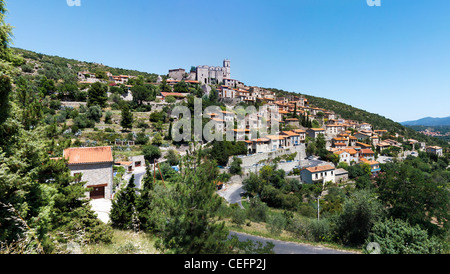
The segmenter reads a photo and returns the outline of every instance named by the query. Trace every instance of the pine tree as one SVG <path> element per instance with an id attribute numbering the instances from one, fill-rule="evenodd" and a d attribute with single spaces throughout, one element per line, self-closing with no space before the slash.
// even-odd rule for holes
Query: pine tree
<path id="1" fill-rule="evenodd" d="M 58 252 L 57 246 L 74 238 L 75 233 L 81 229 L 85 232 L 81 240 L 92 242 L 100 238 L 104 242 L 109 238 L 106 227 L 102 227 L 84 199 L 86 190 L 81 183 L 76 183 L 74 177 L 70 176 L 70 171 L 64 160 L 59 161 L 51 160 L 47 152 L 51 143 L 46 133 L 46 128 L 41 125 L 39 116 L 31 115 L 27 117 L 36 117 L 35 121 L 25 121 L 32 123 L 36 127 L 24 127 L 21 122 L 26 114 L 37 114 L 42 104 L 28 88 L 25 81 L 19 77 L 16 86 L 15 97 L 9 95 L 12 91 L 12 81 L 10 77 L 14 70 L 12 66 L 17 64 L 18 57 L 14 56 L 9 48 L 10 27 L 4 24 L 5 6 L 4 1 L 0 0 L 0 101 L 1 105 L 0 120 L 0 242 L 13 248 L 10 252 L 21 253 L 47 253 Z M 17 249 L 16 246 L 23 246 L 25 249 Z"/>
<path id="2" fill-rule="evenodd" d="M 155 183 L 154 180 L 153 173 L 150 168 L 150 164 L 147 164 L 146 173 L 142 181 L 142 188 L 139 195 L 136 200 L 136 209 L 138 212 L 138 216 L 141 230 L 149 232 L 154 232 L 157 228 L 155 220 L 154 220 L 152 212 L 154 208 Z"/>
<path id="3" fill-rule="evenodd" d="M 133 226 L 133 217 L 136 213 L 136 201 L 137 197 L 136 192 L 134 180 L 135 180 L 134 173 L 130 179 L 126 187 L 118 192 L 117 195 L 112 202 L 112 206 L 110 216 L 111 223 L 114 228 L 125 229 L 131 229 Z"/>
<path id="4" fill-rule="evenodd" d="M 172 124 L 172 121 L 170 121 L 168 132 L 167 140 L 172 140 L 172 126 L 173 128 Z"/>
<path id="5" fill-rule="evenodd" d="M 103 108 L 106 106 L 107 96 L 108 87 L 106 85 L 99 82 L 97 82 L 93 84 L 92 85 L 88 91 L 88 107 L 95 105 L 97 105 Z"/>
<path id="6" fill-rule="evenodd" d="M 120 123 L 122 127 L 126 129 L 130 129 L 132 128 L 133 120 L 133 115 L 128 105 L 129 104 L 125 104 L 122 110 L 121 115 L 122 116 L 121 123 Z"/>
<path id="7" fill-rule="evenodd" d="M 158 241 L 157 247 L 162 250 L 169 250 L 175 253 L 185 254 L 220 253 L 228 252 L 226 242 L 228 235 L 228 231 L 223 222 L 218 224 L 214 217 L 222 201 L 220 197 L 214 194 L 215 190 L 215 186 L 211 178 L 211 171 L 217 169 L 215 162 L 207 162 L 194 169 L 186 167 L 184 178 L 177 182 L 169 198 L 158 202 L 165 207 L 170 216 L 166 216 L 166 223 L 160 223 L 160 233 L 161 237 Z"/>

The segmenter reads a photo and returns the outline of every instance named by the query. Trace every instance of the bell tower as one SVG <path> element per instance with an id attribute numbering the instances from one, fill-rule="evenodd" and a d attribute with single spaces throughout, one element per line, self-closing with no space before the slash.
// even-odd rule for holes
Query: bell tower
<path id="1" fill-rule="evenodd" d="M 230 60 L 226 59 L 223 62 L 224 74 L 224 78 L 228 78 L 229 79 L 231 74 L 230 70 L 231 70 L 230 64 Z"/>

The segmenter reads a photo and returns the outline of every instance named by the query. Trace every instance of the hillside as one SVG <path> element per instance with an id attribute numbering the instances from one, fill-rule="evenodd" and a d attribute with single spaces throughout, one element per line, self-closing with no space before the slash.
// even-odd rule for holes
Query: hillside
<path id="1" fill-rule="evenodd" d="M 147 82 L 156 82 L 158 75 L 153 73 L 143 72 L 130 69 L 114 68 L 101 64 L 90 62 L 84 62 L 56 56 L 52 56 L 27 50 L 17 48 L 13 48 L 14 52 L 23 56 L 27 62 L 22 67 L 23 74 L 30 75 L 42 75 L 57 82 L 62 80 L 66 83 L 76 83 L 77 79 L 76 74 L 81 71 L 89 71 L 94 73 L 108 71 L 115 75 L 122 75 L 143 76 Z M 380 115 L 368 112 L 338 101 L 317 97 L 310 95 L 302 95 L 308 99 L 310 105 L 326 109 L 334 112 L 343 118 L 372 124 L 375 129 L 385 129 L 393 133 L 397 133 L 406 137 L 425 142 L 431 145 L 448 146 L 448 143 L 442 140 L 419 133 L 412 129 L 400 124 Z M 292 95 L 297 95 L 299 94 L 274 88 L 266 88 L 277 93 L 277 96 Z"/>
<path id="2" fill-rule="evenodd" d="M 88 71 L 95 73 L 108 71 L 114 75 L 118 75 L 143 76 L 148 82 L 156 82 L 157 74 L 138 71 L 131 69 L 116 68 L 92 62 L 85 62 L 66 58 L 57 56 L 53 56 L 17 48 L 12 48 L 15 54 L 20 54 L 25 59 L 27 63 L 21 66 L 23 72 L 27 74 L 36 75 L 43 75 L 50 79 L 57 81 L 62 79 L 66 82 L 77 82 L 77 73 L 83 71 Z"/>
<path id="3" fill-rule="evenodd" d="M 428 117 L 420 119 L 413 121 L 409 121 L 403 122 L 400 124 L 407 126 L 450 126 L 450 116 L 448 117 L 438 118 Z"/>
<path id="4" fill-rule="evenodd" d="M 392 133 L 397 133 L 407 138 L 411 138 L 420 141 L 425 142 L 430 145 L 448 146 L 448 143 L 443 140 L 425 135 L 383 116 L 365 111 L 344 103 L 329 99 L 302 94 L 307 100 L 310 105 L 326 109 L 340 115 L 343 118 L 353 120 L 360 122 L 366 122 L 372 125 L 374 129 L 385 129 Z M 278 93 L 279 96 L 291 95 L 299 95 L 298 93 L 290 92 L 273 88 L 267 88 Z"/>

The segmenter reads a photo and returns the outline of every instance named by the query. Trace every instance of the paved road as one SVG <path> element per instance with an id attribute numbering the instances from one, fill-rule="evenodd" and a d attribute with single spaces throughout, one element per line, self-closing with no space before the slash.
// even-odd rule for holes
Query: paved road
<path id="1" fill-rule="evenodd" d="M 275 254 L 354 254 L 354 253 L 336 250 L 328 248 L 290 242 L 287 242 L 260 237 L 231 231 L 229 235 L 236 235 L 240 241 L 245 241 L 249 240 L 261 242 L 264 244 L 268 242 L 272 242 L 275 245 L 273 251 L 274 249 Z"/>
<path id="2" fill-rule="evenodd" d="M 233 204 L 237 203 L 242 209 L 243 207 L 241 202 L 242 198 L 241 195 L 245 192 L 242 187 L 243 187 L 242 183 L 236 183 L 232 184 L 227 184 L 223 190 L 218 191 L 218 194 L 224 198 L 228 203 Z"/>
<path id="3" fill-rule="evenodd" d="M 137 189 L 140 189 L 141 187 L 141 183 L 142 179 L 146 172 L 146 168 L 143 166 L 139 167 L 136 167 L 133 171 L 132 173 L 128 173 L 123 176 L 123 178 L 128 184 L 128 182 L 133 174 L 134 174 L 135 178 L 135 180 L 134 182 Z"/>

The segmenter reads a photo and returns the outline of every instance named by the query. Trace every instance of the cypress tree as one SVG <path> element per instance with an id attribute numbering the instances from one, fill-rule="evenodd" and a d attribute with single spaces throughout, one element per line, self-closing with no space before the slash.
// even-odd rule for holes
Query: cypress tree
<path id="1" fill-rule="evenodd" d="M 130 179 L 126 187 L 118 192 L 117 195 L 112 202 L 112 206 L 110 214 L 111 223 L 114 228 L 123 229 L 131 229 L 133 226 L 133 217 L 136 213 L 135 211 L 137 197 L 136 192 L 134 180 L 135 180 L 134 173 Z"/>
<path id="2" fill-rule="evenodd" d="M 129 107 L 126 103 L 122 109 L 121 116 L 122 116 L 121 123 L 120 123 L 122 127 L 126 129 L 130 129 L 132 128 L 133 120 L 133 115 Z"/>

